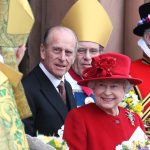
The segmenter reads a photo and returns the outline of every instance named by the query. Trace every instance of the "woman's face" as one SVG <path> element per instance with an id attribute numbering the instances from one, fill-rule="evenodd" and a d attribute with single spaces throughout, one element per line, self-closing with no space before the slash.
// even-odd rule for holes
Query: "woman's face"
<path id="1" fill-rule="evenodd" d="M 117 109 L 118 111 L 118 105 L 122 100 L 125 94 L 125 81 L 120 80 L 116 80 L 112 79 L 114 80 L 109 79 L 111 80 L 96 81 L 93 90 L 94 93 L 96 98 L 96 102 L 97 106 L 98 106 L 103 110 L 106 112 L 107 110 L 108 112 L 109 113 L 113 113 Z"/>

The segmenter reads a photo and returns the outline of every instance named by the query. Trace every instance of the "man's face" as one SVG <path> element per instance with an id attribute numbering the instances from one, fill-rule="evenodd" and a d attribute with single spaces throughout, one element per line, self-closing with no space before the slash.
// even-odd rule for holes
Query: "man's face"
<path id="1" fill-rule="evenodd" d="M 86 68 L 91 67 L 91 66 L 92 57 L 94 57 L 100 54 L 103 49 L 104 48 L 100 48 L 99 44 L 91 42 L 79 42 L 79 46 L 77 52 L 76 58 L 74 64 L 72 66 L 73 70 L 79 75 L 82 76 L 83 70 Z"/>
<path id="2" fill-rule="evenodd" d="M 69 70 L 74 61 L 75 57 L 76 50 L 75 50 L 77 42 L 73 34 L 70 32 L 63 30 L 59 31 L 53 31 L 53 34 L 49 37 L 48 38 L 47 43 L 49 43 L 45 46 L 41 46 L 41 56 L 42 62 L 45 67 L 50 73 L 56 77 L 56 78 L 61 79 L 65 73 Z"/>

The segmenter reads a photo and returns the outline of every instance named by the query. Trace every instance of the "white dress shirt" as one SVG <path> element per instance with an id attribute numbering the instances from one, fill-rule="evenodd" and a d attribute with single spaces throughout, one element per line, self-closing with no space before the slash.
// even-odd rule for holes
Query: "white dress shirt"
<path id="1" fill-rule="evenodd" d="M 61 81 L 65 82 L 64 81 L 64 75 L 61 80 L 56 78 L 56 77 L 49 72 L 41 62 L 39 65 L 39 66 L 42 70 L 44 73 L 52 83 L 58 92 L 59 92 L 58 88 L 57 88 Z"/>

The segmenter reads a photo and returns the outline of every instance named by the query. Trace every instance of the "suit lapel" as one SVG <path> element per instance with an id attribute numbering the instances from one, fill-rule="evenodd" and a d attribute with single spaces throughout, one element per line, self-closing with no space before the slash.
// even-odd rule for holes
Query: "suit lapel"
<path id="1" fill-rule="evenodd" d="M 76 105 L 74 97 L 72 93 L 72 89 L 70 85 L 67 81 L 65 81 L 65 85 L 67 98 L 68 110 L 72 110 L 71 109 L 76 107 Z"/>
<path id="2" fill-rule="evenodd" d="M 64 120 L 68 112 L 67 106 L 64 103 L 61 98 L 59 94 L 51 82 L 43 72 L 40 67 L 37 67 L 37 72 L 36 74 L 40 83 L 41 87 L 41 92 L 47 100 L 60 116 Z"/>

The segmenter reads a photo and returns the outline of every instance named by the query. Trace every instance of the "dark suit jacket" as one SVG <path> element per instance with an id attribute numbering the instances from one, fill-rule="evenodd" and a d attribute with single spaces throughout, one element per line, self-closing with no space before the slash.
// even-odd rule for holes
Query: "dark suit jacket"
<path id="1" fill-rule="evenodd" d="M 35 136 L 37 132 L 41 134 L 48 135 L 56 135 L 58 130 L 64 123 L 67 114 L 69 110 L 76 107 L 75 101 L 73 96 L 72 91 L 70 84 L 66 81 L 65 82 L 66 93 L 67 99 L 67 104 L 64 104 L 64 103 L 59 94 L 53 85 L 47 77 L 43 72 L 39 66 L 37 66 L 24 78 L 22 82 L 24 87 L 27 99 L 32 112 L 32 117 L 24 120 L 23 121 L 25 125 L 25 129 L 26 133 Z"/>

